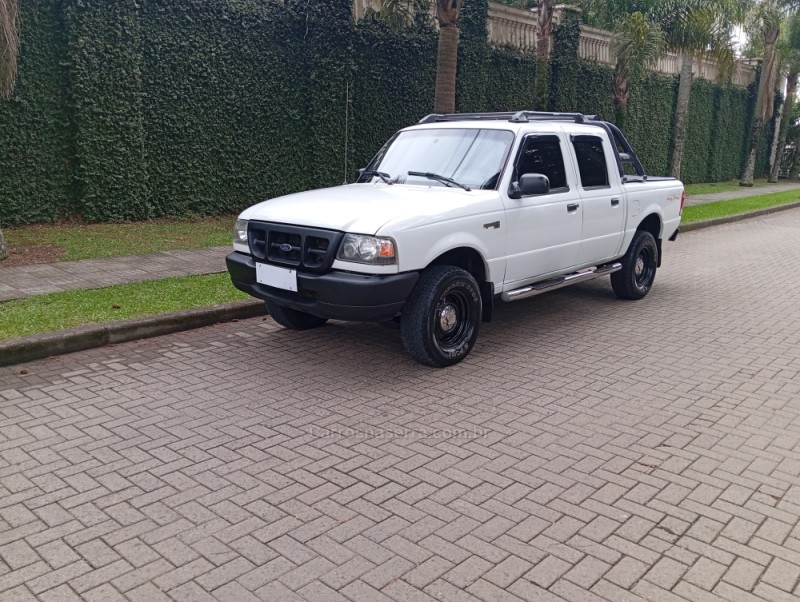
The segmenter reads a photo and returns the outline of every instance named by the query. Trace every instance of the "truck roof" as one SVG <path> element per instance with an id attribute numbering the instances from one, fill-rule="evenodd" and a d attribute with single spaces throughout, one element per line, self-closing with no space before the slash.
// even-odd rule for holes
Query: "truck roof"
<path id="1" fill-rule="evenodd" d="M 579 113 L 566 113 L 531 111 L 518 111 L 516 112 L 431 114 L 423 118 L 415 125 L 405 129 L 464 128 L 464 127 L 508 130 L 518 133 L 522 128 L 526 131 L 536 130 L 552 132 L 557 124 L 557 130 L 575 134 L 583 133 L 596 134 L 598 129 L 603 129 L 616 151 L 616 160 L 620 174 L 624 175 L 623 162 L 631 164 L 639 177 L 646 178 L 643 166 L 621 131 L 612 123 L 599 119 L 594 115 L 586 115 Z"/>
<path id="2" fill-rule="evenodd" d="M 598 126 L 609 134 L 607 123 L 593 115 L 584 115 L 580 113 L 567 113 L 524 111 L 516 112 L 478 113 L 431 114 L 423 118 L 416 124 L 405 129 L 455 128 L 474 127 L 489 129 L 502 129 L 516 132 L 522 129 L 529 131 L 533 129 L 547 131 L 553 131 L 553 125 L 568 126 L 557 130 L 565 130 L 569 132 L 579 132 L 596 133 Z M 539 125 L 543 127 L 531 128 L 532 125 Z"/>

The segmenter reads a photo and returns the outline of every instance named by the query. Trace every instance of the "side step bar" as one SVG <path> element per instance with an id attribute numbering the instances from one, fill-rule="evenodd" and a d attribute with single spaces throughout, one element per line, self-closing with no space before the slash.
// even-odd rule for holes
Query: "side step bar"
<path id="1" fill-rule="evenodd" d="M 501 295 L 502 300 L 508 302 L 524 299 L 557 289 L 610 274 L 618 271 L 622 269 L 622 263 L 612 263 L 590 268 L 563 276 L 547 280 L 517 289 L 511 291 L 503 292 Z"/>

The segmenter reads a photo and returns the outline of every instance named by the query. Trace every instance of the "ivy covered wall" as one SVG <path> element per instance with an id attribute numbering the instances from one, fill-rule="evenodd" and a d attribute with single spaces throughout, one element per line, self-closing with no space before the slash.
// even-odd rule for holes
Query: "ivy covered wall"
<path id="1" fill-rule="evenodd" d="M 74 216 L 92 220 L 129 220 L 171 215 L 235 212 L 263 198 L 342 182 L 367 161 L 396 130 L 417 121 L 432 109 L 438 33 L 420 19 L 404 30 L 393 30 L 373 16 L 354 24 L 349 0 L 213 0 L 26 0 L 23 4 L 23 43 L 18 86 L 11 101 L 0 101 L 0 225 L 47 221 Z M 492 48 L 487 42 L 487 1 L 469 0 L 462 13 L 457 94 L 458 111 L 527 109 L 533 105 L 534 57 L 513 48 Z M 685 165 L 687 181 L 730 179 L 739 175 L 747 132 L 740 116 L 752 113 L 752 91 L 696 81 L 692 97 L 692 113 Z M 577 19 L 567 18 L 555 33 L 551 108 L 613 116 L 609 69 L 577 59 Z M 627 132 L 650 173 L 667 172 L 676 88 L 676 78 L 653 75 L 633 90 Z M 763 173 L 765 152 L 758 163 Z"/>
<path id="2" fill-rule="evenodd" d="M 689 122 L 681 173 L 682 180 L 687 183 L 731 180 L 740 177 L 746 155 L 757 86 L 757 82 L 747 88 L 715 84 L 697 77 L 693 81 L 690 103 Z M 612 94 L 612 68 L 579 59 L 577 53 L 580 32 L 578 14 L 566 12 L 565 17 L 554 33 L 550 104 L 552 110 L 577 111 L 610 119 L 614 117 Z M 677 97 L 678 77 L 652 73 L 642 81 L 632 83 L 625 133 L 649 174 L 664 175 L 669 171 L 675 108 Z M 756 177 L 766 176 L 768 171 L 768 153 L 774 123 L 770 122 L 757 160 Z"/>

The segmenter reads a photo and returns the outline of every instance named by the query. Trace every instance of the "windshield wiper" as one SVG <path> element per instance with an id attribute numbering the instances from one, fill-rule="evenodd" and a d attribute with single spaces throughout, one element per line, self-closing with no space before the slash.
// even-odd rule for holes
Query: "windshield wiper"
<path id="1" fill-rule="evenodd" d="M 409 171 L 407 175 L 413 176 L 424 177 L 430 179 L 439 181 L 450 187 L 454 185 L 459 187 L 467 191 L 471 191 L 471 188 L 465 185 L 460 183 L 453 179 L 439 174 L 428 172 Z"/>
<path id="2" fill-rule="evenodd" d="M 385 172 L 373 170 L 365 171 L 361 174 L 361 177 L 370 177 L 377 176 L 385 183 L 389 185 L 393 185 L 393 181 L 391 179 L 391 175 Z"/>

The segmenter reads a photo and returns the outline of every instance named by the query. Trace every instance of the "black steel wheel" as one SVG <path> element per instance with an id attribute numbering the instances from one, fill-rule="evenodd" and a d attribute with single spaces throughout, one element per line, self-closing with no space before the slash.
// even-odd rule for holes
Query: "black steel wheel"
<path id="1" fill-rule="evenodd" d="M 635 234 L 628 251 L 621 261 L 623 268 L 611 275 L 612 288 L 617 296 L 622 299 L 635 300 L 640 299 L 647 295 L 652 287 L 655 278 L 658 262 L 658 249 L 655 239 L 651 233 L 643 230 L 638 230 Z"/>
<path id="2" fill-rule="evenodd" d="M 472 349 L 478 336 L 482 307 L 479 286 L 471 274 L 456 266 L 433 266 L 422 274 L 402 313 L 400 327 L 402 341 L 408 354 L 419 363 L 434 367 L 445 367 L 462 361 Z"/>

